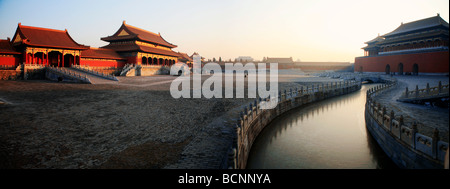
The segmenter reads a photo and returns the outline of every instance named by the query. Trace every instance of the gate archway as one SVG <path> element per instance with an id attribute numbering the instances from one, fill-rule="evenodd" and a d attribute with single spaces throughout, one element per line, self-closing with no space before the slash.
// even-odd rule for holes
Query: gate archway
<path id="1" fill-rule="evenodd" d="M 419 71 L 418 64 L 414 64 L 413 67 L 413 75 L 418 75 Z"/>
<path id="2" fill-rule="evenodd" d="M 387 64 L 385 70 L 385 74 L 390 74 L 390 66 L 391 65 Z"/>
<path id="3" fill-rule="evenodd" d="M 403 64 L 401 63 L 399 63 L 398 68 L 398 75 L 403 75 Z"/>

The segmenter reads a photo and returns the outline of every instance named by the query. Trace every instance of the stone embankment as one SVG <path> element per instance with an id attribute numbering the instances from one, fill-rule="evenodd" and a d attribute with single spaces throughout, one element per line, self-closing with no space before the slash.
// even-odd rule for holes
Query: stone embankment
<path id="1" fill-rule="evenodd" d="M 367 93 L 367 97 L 365 114 L 366 120 L 366 125 L 369 131 L 389 157 L 401 168 L 418 168 L 435 169 L 444 168 L 444 163 L 445 157 L 448 152 L 448 142 L 442 141 L 438 128 L 434 127 L 432 136 L 420 133 L 417 122 L 406 122 L 403 115 L 398 115 L 394 110 L 388 111 L 386 107 L 389 107 L 389 104 L 382 104 L 376 101 L 375 96 L 384 94 L 382 92 L 388 89 L 396 86 L 396 81 L 394 81 L 369 90 Z"/>

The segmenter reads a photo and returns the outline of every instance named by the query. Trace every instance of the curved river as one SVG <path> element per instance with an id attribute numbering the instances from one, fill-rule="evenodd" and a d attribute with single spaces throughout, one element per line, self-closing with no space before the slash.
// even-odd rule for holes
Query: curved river
<path id="1" fill-rule="evenodd" d="M 366 91 L 378 84 L 367 84 L 362 86 L 361 90 L 353 93 L 325 100 L 299 107 L 288 112 L 275 119 L 260 133 L 252 147 L 247 164 L 247 168 L 252 169 L 377 169 L 388 169 L 397 168 L 395 164 L 391 161 L 368 132 L 366 129 L 364 115 L 366 96 Z"/>

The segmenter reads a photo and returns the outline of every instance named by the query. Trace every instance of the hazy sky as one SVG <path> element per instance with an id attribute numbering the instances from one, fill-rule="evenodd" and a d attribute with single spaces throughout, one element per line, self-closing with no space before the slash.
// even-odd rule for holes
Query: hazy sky
<path id="1" fill-rule="evenodd" d="M 316 0 L 181 0 L 128 0 L 124 1 L 102 0 L 78 0 L 74 1 L 48 0 L 0 0 L 0 39 L 12 38 L 19 22 L 24 25 L 60 29 L 68 29 L 69 33 L 78 43 L 95 47 L 107 45 L 100 38 L 112 35 L 118 30 L 124 20 L 129 24 L 156 33 L 160 32 L 167 41 L 178 46 L 174 51 L 186 52 L 190 55 L 194 52 L 198 52 L 203 56 L 210 59 L 221 56 L 223 60 L 233 59 L 239 56 L 251 56 L 259 61 L 264 57 L 291 57 L 295 60 L 308 61 L 337 61 L 354 62 L 354 58 L 363 55 L 364 42 L 368 41 L 380 34 L 382 35 L 396 29 L 400 24 L 434 16 L 439 13 L 444 20 L 449 21 L 449 0 L 443 0 Z"/>

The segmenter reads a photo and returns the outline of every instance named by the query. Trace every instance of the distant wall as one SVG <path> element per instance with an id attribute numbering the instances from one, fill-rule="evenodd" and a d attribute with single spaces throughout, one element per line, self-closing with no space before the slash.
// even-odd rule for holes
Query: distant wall
<path id="1" fill-rule="evenodd" d="M 333 71 L 353 71 L 353 64 L 352 64 L 345 62 L 295 62 L 291 63 L 279 63 L 278 65 L 278 69 L 301 69 L 302 71 L 309 72 Z"/>

